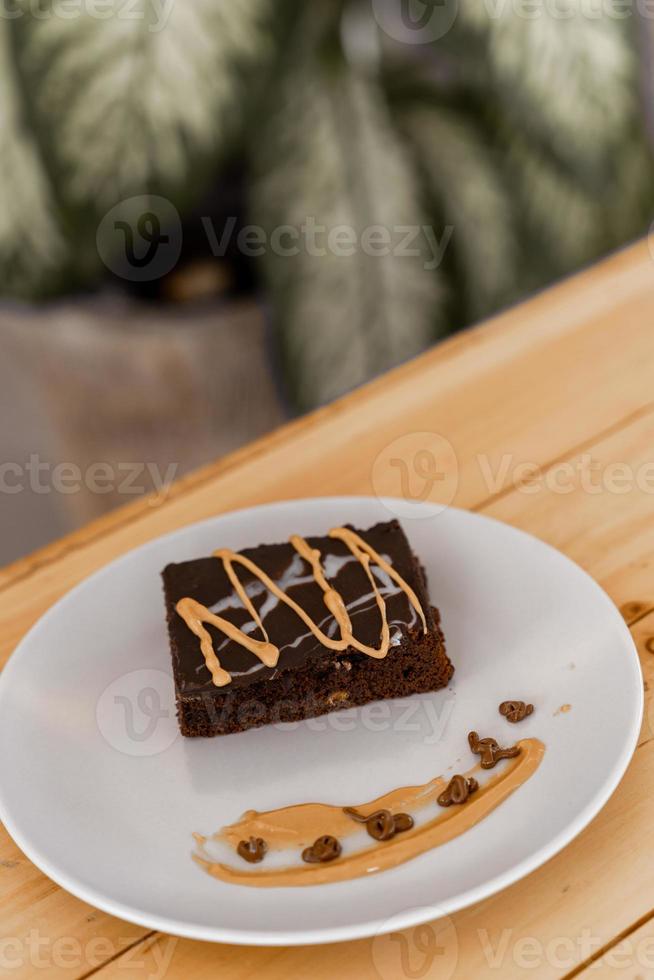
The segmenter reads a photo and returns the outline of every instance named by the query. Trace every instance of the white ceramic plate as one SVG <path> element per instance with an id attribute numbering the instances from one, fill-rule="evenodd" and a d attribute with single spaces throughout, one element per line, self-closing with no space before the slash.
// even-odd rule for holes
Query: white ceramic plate
<path id="1" fill-rule="evenodd" d="M 642 712 L 642 681 L 637 655 L 628 629 L 604 592 L 571 561 L 538 540 L 490 519 L 452 509 L 439 513 L 399 501 L 354 497 L 291 501 L 228 514 L 180 530 L 132 551 L 80 584 L 47 613 L 22 641 L 0 677 L 0 817 L 23 852 L 58 884 L 101 909 L 151 928 L 201 939 L 250 944 L 300 944 L 352 939 L 426 921 L 480 900 L 531 872 L 575 837 L 599 811 L 617 785 L 635 748 Z M 234 548 L 287 538 L 292 532 L 319 533 L 346 521 L 364 527 L 401 513 L 407 534 L 427 568 L 432 598 L 441 609 L 448 649 L 457 671 L 448 690 L 391 703 L 380 713 L 358 708 L 292 726 L 268 727 L 217 739 L 186 740 L 177 734 L 159 571 L 166 563 L 204 555 L 220 545 Z M 471 728 L 503 738 L 537 736 L 547 744 L 545 759 L 534 777 L 470 832 L 395 869 L 368 879 L 296 889 L 252 889 L 218 882 L 191 861 L 192 831 L 211 833 L 249 808 L 266 809 L 300 801 L 363 802 L 397 785 L 424 782 L 433 775 L 472 764 L 465 733 Z M 507 697 L 533 700 L 535 713 L 514 729 L 498 716 L 497 705 Z"/>

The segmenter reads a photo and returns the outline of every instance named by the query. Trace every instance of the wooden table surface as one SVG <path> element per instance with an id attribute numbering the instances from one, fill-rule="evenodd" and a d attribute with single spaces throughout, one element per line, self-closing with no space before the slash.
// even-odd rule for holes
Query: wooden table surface
<path id="1" fill-rule="evenodd" d="M 639 744 L 626 776 L 605 809 L 572 844 L 538 871 L 498 895 L 453 916 L 442 956 L 425 955 L 424 935 L 407 929 L 402 962 L 402 941 L 366 940 L 320 947 L 270 949 L 212 945 L 152 933 L 93 909 L 60 889 L 34 867 L 0 827 L 0 976 L 64 978 L 239 978 L 434 978 L 537 977 L 654 977 L 654 701 L 647 685 L 654 677 L 654 266 L 646 243 L 640 243 L 473 330 L 457 336 L 348 397 L 294 423 L 175 484 L 163 500 L 139 500 L 0 572 L 0 665 L 4 663 L 28 627 L 69 588 L 117 555 L 170 529 L 234 508 L 284 498 L 348 493 L 401 495 L 404 459 L 405 491 L 417 495 L 423 488 L 418 452 L 433 450 L 446 468 L 445 479 L 432 481 L 430 496 L 501 519 L 553 544 L 579 563 L 603 586 L 622 611 L 637 643 L 645 677 L 646 713 Z M 447 440 L 455 452 L 440 453 Z"/>

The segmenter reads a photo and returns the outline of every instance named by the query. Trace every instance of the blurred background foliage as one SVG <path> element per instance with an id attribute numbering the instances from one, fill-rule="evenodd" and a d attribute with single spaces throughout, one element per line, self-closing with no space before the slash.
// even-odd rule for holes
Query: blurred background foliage
<path id="1" fill-rule="evenodd" d="M 383 0 L 161 0 L 142 0 L 102 5 L 100 17 L 90 4 L 65 17 L 54 1 L 14 0 L 13 16 L 0 18 L 0 273 L 4 297 L 35 301 L 100 289 L 110 275 L 97 254 L 96 233 L 101 219 L 114 204 L 135 195 L 163 195 L 179 209 L 184 235 L 183 259 L 218 261 L 201 232 L 200 215 L 275 228 L 302 225 L 309 217 L 322 226 L 431 228 L 446 248 L 435 268 L 425 240 L 413 256 L 312 254 L 303 248 L 292 259 L 270 248 L 251 262 L 229 253 L 220 261 L 233 264 L 230 282 L 263 296 L 274 324 L 277 352 L 290 398 L 300 410 L 322 403 L 419 351 L 453 330 L 478 320 L 645 231 L 653 213 L 654 175 L 647 123 L 652 91 L 649 66 L 651 24 L 619 0 L 603 0 L 600 16 L 591 0 L 564 0 L 532 7 L 502 0 L 458 0 L 451 29 L 429 43 L 410 43 L 378 16 Z M 164 282 L 141 289 L 140 298 L 161 302 L 171 295 Z"/>

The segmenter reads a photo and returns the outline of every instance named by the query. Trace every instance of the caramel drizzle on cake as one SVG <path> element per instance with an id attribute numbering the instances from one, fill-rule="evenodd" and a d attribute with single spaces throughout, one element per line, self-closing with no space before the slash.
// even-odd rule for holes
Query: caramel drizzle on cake
<path id="1" fill-rule="evenodd" d="M 205 625 L 211 625 L 220 630 L 229 638 L 254 654 L 267 667 L 276 667 L 280 650 L 270 639 L 263 622 L 235 570 L 235 565 L 241 565 L 262 582 L 267 589 L 296 613 L 323 646 L 339 652 L 350 647 L 373 658 L 382 659 L 387 655 L 390 645 L 390 634 L 386 612 L 386 603 L 370 567 L 373 563 L 387 574 L 405 594 L 420 618 L 425 634 L 427 630 L 426 618 L 416 593 L 388 561 L 351 529 L 337 526 L 329 531 L 328 537 L 342 541 L 362 566 L 370 583 L 381 617 L 382 623 L 379 648 L 360 643 L 353 635 L 351 622 L 342 595 L 327 582 L 322 566 L 320 550 L 312 548 L 305 539 L 298 535 L 291 536 L 290 543 L 299 555 L 310 565 L 315 582 L 321 588 L 325 605 L 338 624 L 341 636 L 337 639 L 328 636 L 300 605 L 285 592 L 251 559 L 229 549 L 218 549 L 213 556 L 221 559 L 226 573 L 237 595 L 263 635 L 264 640 L 257 640 L 226 619 L 190 597 L 183 598 L 176 603 L 176 610 L 191 631 L 198 637 L 206 665 L 216 686 L 225 686 L 231 682 L 231 675 L 221 665 L 214 648 L 212 638 Z"/>

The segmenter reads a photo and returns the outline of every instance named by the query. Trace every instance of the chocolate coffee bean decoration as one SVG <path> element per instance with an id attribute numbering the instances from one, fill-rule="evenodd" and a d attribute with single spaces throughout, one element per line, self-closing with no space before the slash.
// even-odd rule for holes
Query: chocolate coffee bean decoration
<path id="1" fill-rule="evenodd" d="M 307 863 L 323 863 L 331 861 L 339 857 L 342 850 L 340 843 L 336 838 L 330 835 L 323 835 L 316 840 L 312 846 L 305 849 L 302 853 L 302 859 Z"/>
<path id="2" fill-rule="evenodd" d="M 533 712 L 534 708 L 533 704 L 527 704 L 523 701 L 515 700 L 508 700 L 503 702 L 499 706 L 499 713 L 503 716 L 511 723 L 517 723 L 521 721 Z"/>
<path id="3" fill-rule="evenodd" d="M 258 863 L 263 860 L 268 848 L 266 842 L 261 838 L 250 837 L 248 841 L 241 840 L 237 847 L 237 854 L 250 863 Z"/>
<path id="4" fill-rule="evenodd" d="M 388 810 L 380 810 L 370 816 L 366 822 L 366 828 L 369 835 L 377 840 L 387 840 L 394 836 L 395 832 L 394 817 Z"/>
<path id="5" fill-rule="evenodd" d="M 368 834 L 376 840 L 389 840 L 397 833 L 403 832 L 412 828 L 414 824 L 413 818 L 409 814 L 401 813 L 394 815 L 388 810 L 380 810 L 368 815 L 361 814 L 355 808 L 347 807 L 343 810 L 357 822 L 365 824 Z"/>
<path id="6" fill-rule="evenodd" d="M 477 732 L 471 731 L 468 736 L 469 744 L 472 752 L 479 755 L 481 760 L 480 764 L 483 769 L 489 769 L 494 767 L 500 759 L 504 759 L 513 758 L 520 754 L 521 749 L 518 745 L 507 748 L 501 748 L 498 743 L 494 738 L 486 738 L 480 739 Z"/>
<path id="7" fill-rule="evenodd" d="M 437 798 L 437 803 L 441 806 L 446 807 L 452 805 L 459 805 L 464 803 L 472 793 L 478 789 L 478 783 L 476 779 L 458 774 L 456 774 L 450 780 L 444 791 Z"/>
<path id="8" fill-rule="evenodd" d="M 399 813 L 394 816 L 394 825 L 395 833 L 401 833 L 410 830 L 414 825 L 414 821 L 410 814 L 404 813 Z"/>

